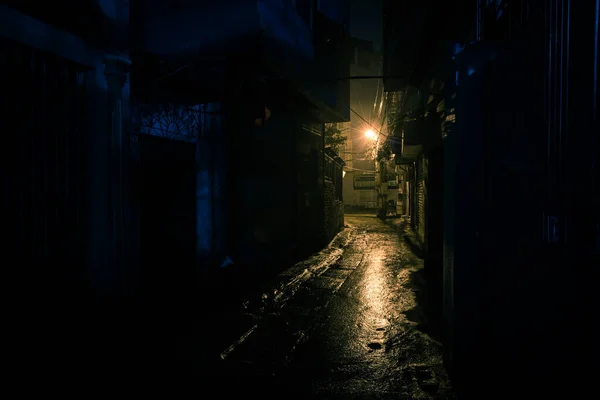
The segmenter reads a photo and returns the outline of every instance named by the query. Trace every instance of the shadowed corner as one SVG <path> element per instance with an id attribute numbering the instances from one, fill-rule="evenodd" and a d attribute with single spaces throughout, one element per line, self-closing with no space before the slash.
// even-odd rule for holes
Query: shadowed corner
<path id="1" fill-rule="evenodd" d="M 410 249 L 415 256 L 420 259 L 424 259 L 425 253 L 419 243 L 413 238 L 407 235 L 403 235 L 403 238 L 402 238 L 404 242 Z"/>
<path id="2" fill-rule="evenodd" d="M 417 323 L 417 329 L 439 342 L 442 342 L 442 311 L 440 294 L 437 286 L 434 274 L 426 268 L 422 267 L 411 272 L 409 276 L 409 280 L 405 285 L 409 287 L 415 295 L 416 306 L 405 313 L 406 317 L 411 321 Z M 400 220 L 386 220 L 385 223 L 390 226 L 395 226 L 400 239 L 410 250 L 415 258 L 422 260 L 426 259 L 426 254 L 422 246 L 417 239 L 410 226 L 410 221 L 407 217 Z"/>
<path id="3" fill-rule="evenodd" d="M 234 363 L 224 363 L 215 369 L 199 371 L 194 380 L 195 384 L 192 393 L 205 393 L 210 392 L 215 393 L 222 398 L 247 398 L 256 397 L 264 400 L 287 399 L 313 399 L 312 383 L 309 378 L 304 376 L 304 371 L 295 369 L 273 373 L 268 365 L 256 365 L 249 361 L 239 361 Z"/>
<path id="4" fill-rule="evenodd" d="M 418 240 L 411 229 L 410 222 L 410 217 L 403 216 L 396 219 L 384 219 L 384 223 L 389 226 L 394 227 L 396 230 L 400 240 L 404 242 L 409 248 L 415 257 L 419 259 L 424 259 L 425 255 L 425 252 Z"/>
<path id="5" fill-rule="evenodd" d="M 411 272 L 408 284 L 415 294 L 416 306 L 405 313 L 406 317 L 411 321 L 417 323 L 417 329 L 439 342 L 442 342 L 442 324 L 441 326 L 442 316 L 441 307 L 435 301 L 436 297 L 432 291 L 431 287 L 427 282 L 427 276 L 424 269 Z"/>

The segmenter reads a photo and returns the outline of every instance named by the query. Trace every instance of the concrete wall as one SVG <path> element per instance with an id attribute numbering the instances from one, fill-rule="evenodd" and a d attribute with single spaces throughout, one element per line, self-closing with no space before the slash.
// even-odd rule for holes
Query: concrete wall
<path id="1" fill-rule="evenodd" d="M 344 222 L 344 210 L 343 203 L 341 202 L 336 194 L 335 185 L 329 180 L 325 180 L 324 195 L 325 199 L 324 203 L 325 207 L 324 210 L 325 220 L 324 222 L 327 241 L 331 241 L 339 231 L 343 228 Z"/>
<path id="2" fill-rule="evenodd" d="M 224 105 L 205 105 L 208 112 L 218 112 L 211 117 L 207 116 L 200 139 L 197 144 L 197 249 L 200 268 L 210 270 L 218 268 L 228 256 L 234 263 L 225 269 L 252 271 L 259 275 L 285 266 L 292 258 L 306 254 L 321 245 L 323 233 L 323 179 L 322 124 L 314 124 L 319 135 L 302 128 L 309 119 L 299 113 L 273 105 L 270 119 L 261 127 L 250 124 L 231 124 L 231 120 L 239 120 L 239 115 Z"/>
<path id="3" fill-rule="evenodd" d="M 264 264 L 275 262 L 290 253 L 295 244 L 295 224 L 296 200 L 295 169 L 290 155 L 295 153 L 295 141 L 297 125 L 297 116 L 274 108 L 272 117 L 264 127 L 247 131 L 244 135 L 244 167 L 239 173 L 242 196 L 239 199 L 239 206 L 242 211 L 240 215 L 240 228 L 243 233 L 243 238 L 240 243 L 241 248 L 240 255 L 242 263 L 256 264 L 261 269 L 260 261 Z"/>
<path id="4" fill-rule="evenodd" d="M 201 52 L 224 55 L 224 54 L 247 51 L 260 37 L 270 46 L 265 54 L 269 60 L 273 61 L 278 69 L 284 68 L 289 73 L 299 73 L 288 68 L 297 68 L 299 64 L 288 63 L 290 59 L 311 59 L 314 55 L 311 30 L 297 14 L 291 1 L 275 0 L 237 0 L 220 3 L 211 1 L 191 2 L 174 7 L 167 1 L 146 1 L 138 3 L 138 8 L 144 14 L 143 23 L 144 29 L 143 42 L 144 50 L 156 54 L 186 54 Z M 288 57 L 275 59 L 271 53 L 279 51 L 285 47 Z"/>
<path id="5" fill-rule="evenodd" d="M 344 196 L 343 200 L 345 207 L 348 211 L 354 210 L 375 209 L 377 202 L 377 191 L 375 188 L 371 189 L 354 189 L 354 180 L 362 175 L 364 172 L 354 171 L 349 171 L 344 178 Z"/>

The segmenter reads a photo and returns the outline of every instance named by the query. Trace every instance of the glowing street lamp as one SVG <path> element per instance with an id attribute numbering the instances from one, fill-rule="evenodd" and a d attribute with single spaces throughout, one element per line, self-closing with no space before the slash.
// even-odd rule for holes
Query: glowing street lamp
<path id="1" fill-rule="evenodd" d="M 369 129 L 365 132 L 365 136 L 369 139 L 371 140 L 375 140 L 377 139 L 377 135 L 373 129 Z"/>

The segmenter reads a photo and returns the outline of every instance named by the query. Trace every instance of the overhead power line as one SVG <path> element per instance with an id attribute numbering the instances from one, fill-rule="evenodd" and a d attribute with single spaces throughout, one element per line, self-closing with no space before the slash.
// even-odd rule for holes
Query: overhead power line
<path id="1" fill-rule="evenodd" d="M 387 138 L 388 136 L 383 133 L 378 129 L 376 128 L 361 115 L 350 107 L 349 106 L 349 110 L 356 115 L 371 128 L 376 131 L 381 135 Z"/>
<path id="2" fill-rule="evenodd" d="M 352 172 L 369 172 L 376 173 L 376 171 L 374 170 L 361 169 L 357 168 L 349 167 L 345 167 L 347 171 Z"/>

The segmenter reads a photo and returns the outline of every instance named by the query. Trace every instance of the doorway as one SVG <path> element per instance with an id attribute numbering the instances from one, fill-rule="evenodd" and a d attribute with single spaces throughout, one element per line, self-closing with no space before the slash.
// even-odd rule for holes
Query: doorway
<path id="1" fill-rule="evenodd" d="M 142 289 L 146 298 L 166 304 L 191 292 L 195 278 L 196 213 L 195 194 L 195 144 L 147 135 L 139 135 L 140 153 L 140 237 Z"/>

